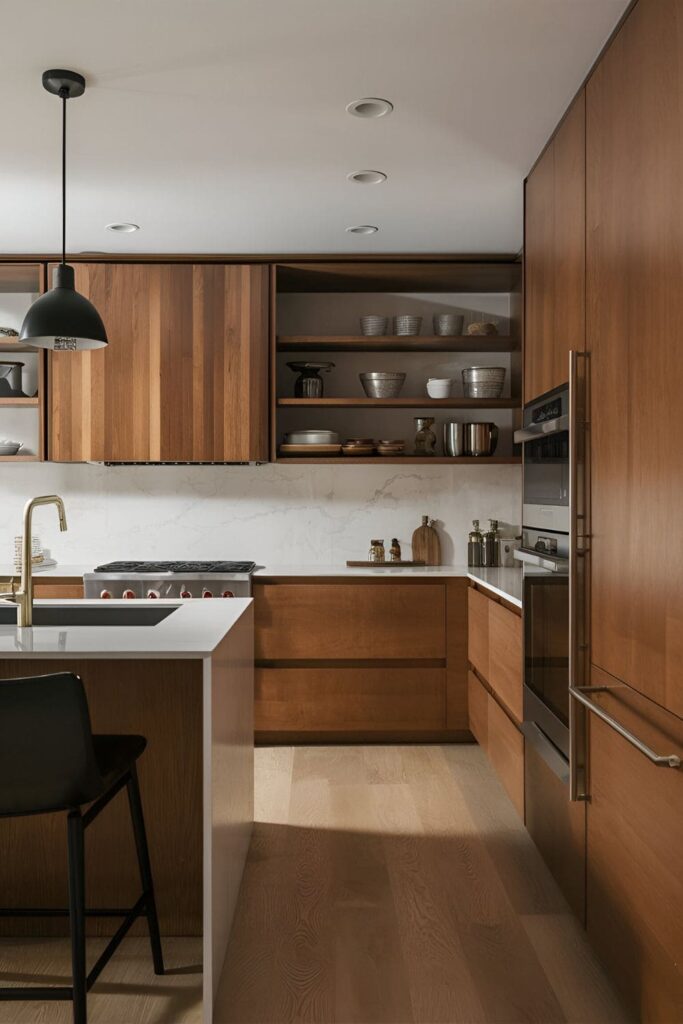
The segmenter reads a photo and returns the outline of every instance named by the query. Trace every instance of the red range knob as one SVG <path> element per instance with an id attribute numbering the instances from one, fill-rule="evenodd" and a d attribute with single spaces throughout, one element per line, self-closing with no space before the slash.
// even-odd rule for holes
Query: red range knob
<path id="1" fill-rule="evenodd" d="M 191 599 L 192 595 L 190 591 L 186 589 L 181 589 L 180 594 L 180 598 L 185 599 Z"/>
<path id="2" fill-rule="evenodd" d="M 147 592 L 147 599 L 156 599 L 160 598 L 160 592 L 155 589 L 149 589 Z"/>
<path id="3" fill-rule="evenodd" d="M 101 599 L 111 599 L 112 595 L 110 591 L 109 591 L 105 589 L 101 591 L 100 596 Z"/>
<path id="4" fill-rule="evenodd" d="M 136 593 L 131 589 L 124 589 L 122 596 L 125 599 L 136 599 Z"/>
<path id="5" fill-rule="evenodd" d="M 233 592 L 229 590 L 224 590 L 222 593 L 222 597 L 225 598 L 234 598 L 234 592 Z"/>
<path id="6" fill-rule="evenodd" d="M 213 597 L 213 593 L 209 590 L 205 588 L 202 593 L 202 597 L 205 598 L 211 598 Z"/>

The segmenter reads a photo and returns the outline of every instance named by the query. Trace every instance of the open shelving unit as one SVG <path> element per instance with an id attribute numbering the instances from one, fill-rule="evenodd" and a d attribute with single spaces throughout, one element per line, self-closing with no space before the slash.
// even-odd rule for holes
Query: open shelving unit
<path id="1" fill-rule="evenodd" d="M 10 437 L 23 442 L 29 450 L 22 449 L 15 456 L 0 456 L 0 463 L 41 462 L 45 457 L 45 408 L 46 390 L 45 353 L 21 344 L 21 343 L 3 335 L 0 339 L 0 362 L 15 358 L 24 363 L 22 384 L 23 390 L 36 391 L 35 396 L 0 395 L 0 438 Z M 0 268 L 0 326 L 19 329 L 25 313 L 38 295 L 43 293 L 45 286 L 45 272 L 42 264 L 27 263 L 23 264 L 3 264 Z"/>
<path id="2" fill-rule="evenodd" d="M 420 260 L 356 259 L 331 263 L 278 264 L 273 268 L 271 332 L 271 460 L 278 463 L 326 465 L 351 464 L 514 465 L 521 461 L 512 444 L 512 433 L 519 420 L 521 399 L 521 265 L 515 258 L 484 258 L 479 261 L 435 258 Z M 448 457 L 438 444 L 435 456 L 412 455 L 413 418 L 401 416 L 401 409 L 429 415 L 452 410 L 463 423 L 488 419 L 497 422 L 503 438 L 493 457 Z M 361 313 L 382 313 L 390 317 L 403 310 L 423 315 L 423 326 L 430 325 L 432 312 L 462 311 L 466 323 L 483 318 L 495 318 L 501 325 L 498 335 L 419 336 L 364 336 L 352 333 Z M 286 431 L 319 427 L 339 432 L 341 441 L 350 436 L 405 437 L 407 454 L 396 456 L 324 456 L 280 455 L 279 446 Z M 425 387 L 427 376 L 452 376 L 459 385 L 461 368 L 470 365 L 504 365 L 508 368 L 506 389 L 500 399 L 469 399 L 458 393 L 447 399 L 433 399 L 419 393 Z M 335 370 L 324 375 L 325 395 L 320 399 L 293 398 L 294 376 L 285 363 L 293 358 L 326 362 L 335 353 Z M 365 396 L 357 376 L 359 371 L 397 369 L 407 372 L 404 396 L 376 400 Z M 440 442 L 442 421 L 433 428 Z M 395 365 L 386 363 L 393 356 Z"/>

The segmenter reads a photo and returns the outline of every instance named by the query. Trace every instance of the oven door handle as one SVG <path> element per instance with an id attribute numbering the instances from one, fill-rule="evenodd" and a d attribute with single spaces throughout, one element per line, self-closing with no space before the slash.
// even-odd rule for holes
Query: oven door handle
<path id="1" fill-rule="evenodd" d="M 537 551 L 525 548 L 520 548 L 513 551 L 513 556 L 516 560 L 541 568 L 555 572 L 568 571 L 569 560 L 560 556 L 555 556 L 548 553 L 541 553 Z"/>
<path id="2" fill-rule="evenodd" d="M 534 440 L 558 433 L 569 431 L 569 415 L 564 415 L 539 423 L 531 424 L 515 431 L 514 434 L 514 443 L 521 443 Z"/>

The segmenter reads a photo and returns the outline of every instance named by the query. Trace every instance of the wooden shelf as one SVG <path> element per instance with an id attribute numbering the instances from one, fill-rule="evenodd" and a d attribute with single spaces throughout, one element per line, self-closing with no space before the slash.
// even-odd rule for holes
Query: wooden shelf
<path id="1" fill-rule="evenodd" d="M 40 403 L 39 399 L 36 395 L 35 397 L 0 397 L 0 407 L 38 407 Z"/>
<path id="2" fill-rule="evenodd" d="M 299 465 L 308 463 L 329 465 L 346 464 L 357 465 L 368 464 L 372 465 L 385 464 L 408 464 L 412 465 L 423 464 L 450 465 L 521 465 L 521 456 L 457 457 L 435 456 L 415 456 L 411 455 L 397 456 L 385 456 L 351 457 L 341 455 L 332 457 L 284 456 L 278 456 L 275 461 L 280 464 L 295 463 Z"/>
<path id="3" fill-rule="evenodd" d="M 0 340 L 0 353 L 16 353 L 20 354 L 25 353 L 30 353 L 37 354 L 39 350 L 37 349 L 17 341 L 13 341 L 4 336 L 0 336 L 4 340 Z"/>
<path id="4" fill-rule="evenodd" d="M 479 399 L 456 397 L 441 399 L 414 397 L 380 398 L 356 397 L 331 397 L 318 399 L 304 398 L 277 398 L 277 407 L 319 408 L 417 408 L 507 409 L 521 409 L 521 401 L 515 398 Z"/>
<path id="5" fill-rule="evenodd" d="M 28 454 L 26 455 L 0 456 L 0 462 L 5 463 L 19 462 L 42 461 L 40 456 L 36 454 Z"/>
<path id="6" fill-rule="evenodd" d="M 307 351 L 366 352 L 454 352 L 477 353 L 508 352 L 518 351 L 520 347 L 519 338 L 504 336 L 454 336 L 450 337 L 436 336 L 330 336 L 321 335 L 317 336 L 280 336 L 277 340 L 278 351 L 303 352 Z"/>

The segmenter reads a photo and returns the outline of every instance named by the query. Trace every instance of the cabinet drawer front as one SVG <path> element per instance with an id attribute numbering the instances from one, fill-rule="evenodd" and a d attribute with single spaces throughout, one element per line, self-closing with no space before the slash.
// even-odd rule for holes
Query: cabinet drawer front
<path id="1" fill-rule="evenodd" d="M 505 705 L 520 723 L 523 718 L 522 693 L 522 621 L 520 617 L 495 601 L 489 601 L 489 672 L 487 680 Z"/>
<path id="2" fill-rule="evenodd" d="M 469 729 L 483 749 L 487 751 L 488 743 L 488 705 L 489 697 L 488 692 L 471 670 L 468 674 L 468 699 Z"/>
<path id="3" fill-rule="evenodd" d="M 683 879 L 680 868 L 680 852 L 683 848 L 683 772 L 651 766 L 642 754 L 595 716 L 590 717 L 590 800 L 587 812 L 587 925 L 589 934 L 639 1019 L 666 1022 L 680 1022 L 683 1003 L 683 971 L 680 960 L 683 949 Z M 680 752 L 681 723 L 652 741 L 643 722 L 623 709 L 607 708 L 628 728 L 662 750 Z"/>
<path id="4" fill-rule="evenodd" d="M 446 669 L 384 668 L 316 668 L 256 668 L 255 731 L 338 732 L 346 730 L 357 731 L 441 730 L 445 728 L 445 701 Z"/>
<path id="5" fill-rule="evenodd" d="M 522 819 L 524 818 L 524 739 L 519 730 L 493 698 L 488 697 L 487 750 L 490 762 Z"/>
<path id="6" fill-rule="evenodd" d="M 445 588 L 443 584 L 417 585 L 391 583 L 386 585 L 334 584 L 293 584 L 257 585 L 254 589 L 256 613 L 256 660 L 279 660 L 444 659 L 446 654 L 445 631 Z"/>
<path id="7" fill-rule="evenodd" d="M 491 603 L 489 599 L 477 590 L 470 588 L 468 594 L 468 658 L 471 664 L 475 667 L 482 677 L 488 679 L 489 673 L 489 607 Z"/>

